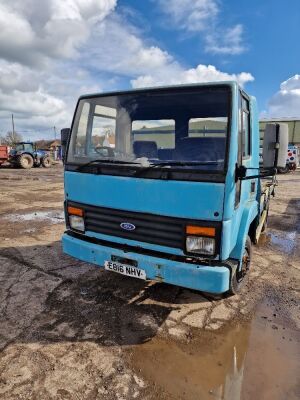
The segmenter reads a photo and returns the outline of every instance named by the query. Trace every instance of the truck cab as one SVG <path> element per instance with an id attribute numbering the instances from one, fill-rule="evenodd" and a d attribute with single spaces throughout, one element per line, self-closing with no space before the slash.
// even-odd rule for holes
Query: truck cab
<path id="1" fill-rule="evenodd" d="M 256 100 L 244 92 L 235 81 L 167 87 L 82 96 L 78 101 L 70 132 L 64 129 L 62 143 L 65 148 L 65 208 L 67 229 L 62 238 L 64 252 L 83 261 L 93 263 L 108 270 L 142 279 L 155 280 L 215 294 L 238 292 L 245 280 L 251 264 L 251 244 L 257 240 L 257 229 L 262 229 L 272 185 L 267 192 L 263 189 L 259 171 L 259 133 Z"/>

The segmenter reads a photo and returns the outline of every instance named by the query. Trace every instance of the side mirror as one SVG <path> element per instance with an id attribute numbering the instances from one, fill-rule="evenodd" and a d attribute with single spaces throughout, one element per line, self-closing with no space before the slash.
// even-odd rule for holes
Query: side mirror
<path id="1" fill-rule="evenodd" d="M 63 163 L 65 160 L 65 152 L 68 141 L 69 140 L 70 132 L 71 131 L 70 128 L 65 128 L 61 130 L 61 152 Z"/>
<path id="2" fill-rule="evenodd" d="M 283 168 L 286 166 L 286 162 L 288 145 L 288 125 L 283 123 L 271 123 L 266 125 L 264 136 L 263 145 L 263 167 L 267 169 L 270 168 Z"/>

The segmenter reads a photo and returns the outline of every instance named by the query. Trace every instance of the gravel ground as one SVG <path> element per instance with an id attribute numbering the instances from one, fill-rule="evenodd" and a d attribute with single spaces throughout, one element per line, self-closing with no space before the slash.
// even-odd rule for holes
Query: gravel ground
<path id="1" fill-rule="evenodd" d="M 300 221 L 300 171 L 280 176 L 277 194 L 271 205 L 268 232 L 254 249 L 253 266 L 248 284 L 240 295 L 215 301 L 200 293 L 160 283 L 145 282 L 117 275 L 78 261 L 62 253 L 60 239 L 64 229 L 62 208 L 63 196 L 63 168 L 58 165 L 50 169 L 17 170 L 0 167 L 0 281 L 0 399 L 164 399 L 298 399 L 300 394 L 297 372 L 299 368 L 299 284 L 300 254 L 299 243 Z"/>

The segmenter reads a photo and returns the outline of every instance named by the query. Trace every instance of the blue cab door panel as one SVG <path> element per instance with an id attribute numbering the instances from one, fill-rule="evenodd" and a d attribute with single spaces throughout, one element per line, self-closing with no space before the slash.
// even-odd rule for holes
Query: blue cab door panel
<path id="1" fill-rule="evenodd" d="M 240 116 L 237 100 L 239 95 L 238 90 L 235 97 L 235 104 L 233 107 L 231 138 L 230 146 L 231 146 L 229 166 L 226 182 L 226 187 L 224 203 L 224 217 L 222 235 L 222 250 L 221 259 L 224 260 L 230 257 L 235 258 L 240 258 L 248 232 L 250 224 L 259 213 L 258 194 L 258 179 L 256 178 L 236 182 L 234 178 L 235 166 L 237 162 L 241 161 L 237 159 L 238 149 Z M 249 169 L 246 173 L 248 177 L 259 174 L 259 147 L 257 141 L 259 137 L 258 126 L 258 118 L 255 98 L 250 98 L 249 104 L 250 108 L 250 153 L 248 157 L 242 158 L 242 165 Z M 240 194 L 236 203 L 235 192 L 239 183 L 240 185 Z"/>

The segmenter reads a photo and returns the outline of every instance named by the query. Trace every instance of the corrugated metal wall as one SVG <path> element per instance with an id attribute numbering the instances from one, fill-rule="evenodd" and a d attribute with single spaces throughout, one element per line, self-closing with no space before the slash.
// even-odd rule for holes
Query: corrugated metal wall
<path id="1" fill-rule="evenodd" d="M 300 145 L 300 120 L 279 120 L 275 119 L 277 120 L 268 120 L 260 121 L 260 138 L 262 138 L 264 134 L 265 126 L 268 123 L 276 122 L 279 123 L 287 123 L 289 128 L 289 143 L 292 144 L 296 144 Z"/>

